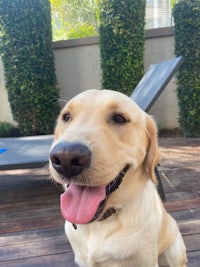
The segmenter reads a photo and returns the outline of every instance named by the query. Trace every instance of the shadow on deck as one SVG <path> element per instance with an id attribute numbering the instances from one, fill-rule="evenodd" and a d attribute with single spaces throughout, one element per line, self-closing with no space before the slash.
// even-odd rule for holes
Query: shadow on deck
<path id="1" fill-rule="evenodd" d="M 49 175 L 46 169 L 38 170 L 26 170 L 4 171 L 0 171 L 0 266 L 5 267 L 48 267 L 46 266 L 73 267 L 77 266 L 73 262 L 73 254 L 70 246 L 64 234 L 64 221 L 60 215 L 59 202 L 59 196 L 62 191 L 62 189 L 54 184 L 49 179 Z M 159 170 L 167 200 L 165 204 L 166 208 L 178 222 L 186 244 L 189 262 L 188 267 L 199 267 L 200 259 L 200 139 L 168 138 L 164 138 L 159 140 L 162 158 L 161 164 Z"/>

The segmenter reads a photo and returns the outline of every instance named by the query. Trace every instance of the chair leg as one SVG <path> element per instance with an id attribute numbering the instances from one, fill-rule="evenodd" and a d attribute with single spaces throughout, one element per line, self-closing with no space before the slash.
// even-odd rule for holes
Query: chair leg
<path id="1" fill-rule="evenodd" d="M 166 198 L 162 184 L 158 170 L 157 166 L 156 168 L 155 166 L 155 171 L 154 169 L 158 182 L 157 189 L 158 187 L 158 192 L 163 202 L 164 201 L 165 203 L 166 199 Z"/>

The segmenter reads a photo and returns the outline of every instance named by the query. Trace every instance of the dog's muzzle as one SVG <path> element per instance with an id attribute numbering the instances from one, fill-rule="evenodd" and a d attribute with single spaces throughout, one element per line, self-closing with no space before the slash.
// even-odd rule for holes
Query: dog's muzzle
<path id="1" fill-rule="evenodd" d="M 60 142 L 54 146 L 50 153 L 50 157 L 51 163 L 54 169 L 59 173 L 61 178 L 70 183 L 65 192 L 61 196 L 61 211 L 64 219 L 74 224 L 86 224 L 96 220 L 102 220 L 112 215 L 116 210 L 112 207 L 108 208 L 107 210 L 103 212 L 107 201 L 109 197 L 114 191 L 118 189 L 130 167 L 128 163 L 119 173 L 108 185 L 94 186 L 88 186 L 77 184 L 76 177 L 80 176 L 90 165 L 91 161 L 91 156 L 92 154 L 90 150 L 85 144 L 78 142 L 74 143 L 64 142 Z"/>

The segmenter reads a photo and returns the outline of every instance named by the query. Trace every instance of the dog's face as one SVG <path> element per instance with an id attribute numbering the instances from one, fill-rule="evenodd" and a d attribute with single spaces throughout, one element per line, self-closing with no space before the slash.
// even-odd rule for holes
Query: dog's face
<path id="1" fill-rule="evenodd" d="M 62 213 L 65 219 L 75 224 L 84 224 L 96 220 L 101 220 L 107 217 L 127 203 L 137 190 L 150 178 L 156 184 L 156 179 L 154 173 L 154 167 L 159 163 L 159 153 L 157 144 L 156 129 L 155 125 L 152 119 L 144 112 L 128 97 L 118 92 L 106 90 L 89 90 L 80 94 L 71 100 L 63 109 L 59 117 L 55 131 L 55 136 L 50 155 L 50 170 L 53 177 L 57 182 L 68 185 L 66 191 L 61 198 L 61 207 Z"/>

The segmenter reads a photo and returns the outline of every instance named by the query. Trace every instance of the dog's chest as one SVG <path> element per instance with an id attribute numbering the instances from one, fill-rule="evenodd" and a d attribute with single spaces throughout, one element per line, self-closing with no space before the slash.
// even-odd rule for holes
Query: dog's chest
<path id="1" fill-rule="evenodd" d="M 106 253 L 107 241 L 105 235 L 100 229 L 96 230 L 95 233 L 88 228 L 84 226 L 84 231 L 79 225 L 77 230 L 71 228 L 71 226 L 66 223 L 65 230 L 75 255 L 75 260 L 77 264 L 82 267 L 95 266 L 94 263 L 101 261 L 105 256 L 108 257 L 110 256 L 106 255 L 108 253 L 108 250 Z"/>
<path id="2" fill-rule="evenodd" d="M 74 252 L 75 256 L 75 260 L 78 265 L 82 267 L 89 267 L 98 266 L 109 267 L 120 266 L 118 262 L 123 262 L 123 267 L 135 266 L 139 266 L 137 263 L 137 258 L 140 257 L 138 250 L 142 246 L 143 248 L 145 240 L 140 238 L 141 232 L 139 236 L 130 231 L 124 231 L 120 229 L 116 232 L 108 231 L 104 231 L 105 226 L 99 227 L 99 229 L 92 229 L 92 231 L 90 227 L 80 227 L 79 225 L 77 230 L 73 229 L 70 224 L 66 223 L 65 230 Z M 134 261 L 137 265 L 133 265 L 133 259 L 131 259 L 134 255 Z"/>

